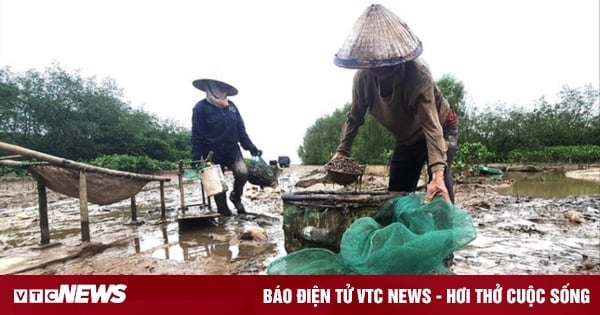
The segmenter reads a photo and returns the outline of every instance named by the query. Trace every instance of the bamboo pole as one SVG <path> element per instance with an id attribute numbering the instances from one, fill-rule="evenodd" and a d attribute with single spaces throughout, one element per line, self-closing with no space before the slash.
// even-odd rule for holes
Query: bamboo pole
<path id="1" fill-rule="evenodd" d="M 288 193 L 283 195 L 282 198 L 285 201 L 315 201 L 335 203 L 349 202 L 372 203 L 379 203 L 395 197 L 408 194 L 404 192 L 372 192 L 370 193 L 366 192 L 362 193 L 358 192 L 341 193 L 333 192 L 329 193 L 324 191 L 320 192 L 308 192 L 302 192 Z"/>
<path id="2" fill-rule="evenodd" d="M 63 158 L 58 157 L 33 150 L 10 144 L 4 142 L 0 142 L 0 151 L 5 151 L 21 155 L 46 161 L 57 166 L 90 172 L 102 173 L 104 174 L 129 178 L 138 179 L 149 181 L 170 181 L 169 177 L 134 173 L 104 168 L 90 165 Z"/>
<path id="3" fill-rule="evenodd" d="M 38 180 L 37 183 L 38 196 L 39 214 L 40 222 L 41 240 L 40 244 L 43 245 L 49 244 L 50 240 L 49 228 L 48 217 L 48 208 L 47 201 L 46 186 L 43 180 Z"/>
<path id="4" fill-rule="evenodd" d="M 0 160 L 8 160 L 16 158 L 20 158 L 22 156 L 20 155 L 11 155 L 9 156 L 4 156 L 0 157 Z"/>
<path id="5" fill-rule="evenodd" d="M 90 242 L 89 219 L 88 207 L 87 188 L 87 183 L 86 174 L 85 170 L 80 170 L 79 175 L 79 190 L 80 208 L 81 224 L 82 242 Z"/>

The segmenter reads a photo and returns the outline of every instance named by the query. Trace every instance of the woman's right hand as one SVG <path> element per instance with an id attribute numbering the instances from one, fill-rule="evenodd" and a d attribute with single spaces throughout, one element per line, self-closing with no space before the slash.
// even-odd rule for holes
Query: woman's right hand
<path id="1" fill-rule="evenodd" d="M 340 151 L 336 151 L 336 152 L 332 159 L 334 159 L 342 157 L 347 157 L 349 156 L 345 153 Z"/>

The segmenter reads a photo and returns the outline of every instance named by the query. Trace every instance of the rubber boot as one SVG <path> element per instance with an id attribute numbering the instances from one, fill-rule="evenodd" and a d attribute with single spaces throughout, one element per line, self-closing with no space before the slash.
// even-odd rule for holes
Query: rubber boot
<path id="1" fill-rule="evenodd" d="M 225 216 L 232 216 L 232 213 L 227 204 L 226 195 L 225 193 L 221 193 L 214 196 L 214 199 L 217 206 L 217 210 L 220 215 Z"/>
<path id="2" fill-rule="evenodd" d="M 231 201 L 234 205 L 237 211 L 237 214 L 246 214 L 246 212 L 244 206 L 241 201 L 241 196 L 238 195 L 233 192 L 230 195 L 230 199 Z"/>

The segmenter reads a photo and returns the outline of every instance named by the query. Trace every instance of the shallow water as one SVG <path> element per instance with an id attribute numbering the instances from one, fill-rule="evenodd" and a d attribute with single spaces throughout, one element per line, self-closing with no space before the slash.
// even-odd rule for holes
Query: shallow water
<path id="1" fill-rule="evenodd" d="M 504 187 L 497 190 L 500 194 L 504 195 L 522 197 L 532 197 L 550 199 L 564 198 L 570 196 L 575 196 L 600 195 L 600 183 L 591 181 L 573 179 L 565 176 L 563 172 L 507 172 L 502 175 L 502 179 L 508 179 L 515 182 L 509 187 Z"/>

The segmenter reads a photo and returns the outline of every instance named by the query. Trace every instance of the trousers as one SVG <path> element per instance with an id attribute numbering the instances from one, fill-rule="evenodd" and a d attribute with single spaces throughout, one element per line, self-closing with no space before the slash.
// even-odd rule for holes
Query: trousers
<path id="1" fill-rule="evenodd" d="M 427 161 L 427 143 L 423 140 L 409 145 L 401 144 L 395 144 L 390 163 L 389 174 L 389 191 L 412 192 L 416 190 L 418 182 L 423 166 Z M 444 137 L 447 147 L 447 158 L 446 160 L 447 166 L 444 171 L 444 181 L 451 200 L 454 204 L 454 183 L 452 169 L 452 163 L 457 152 L 458 140 L 458 128 L 444 128 Z M 428 167 L 428 182 L 432 177 L 431 171 Z"/>

